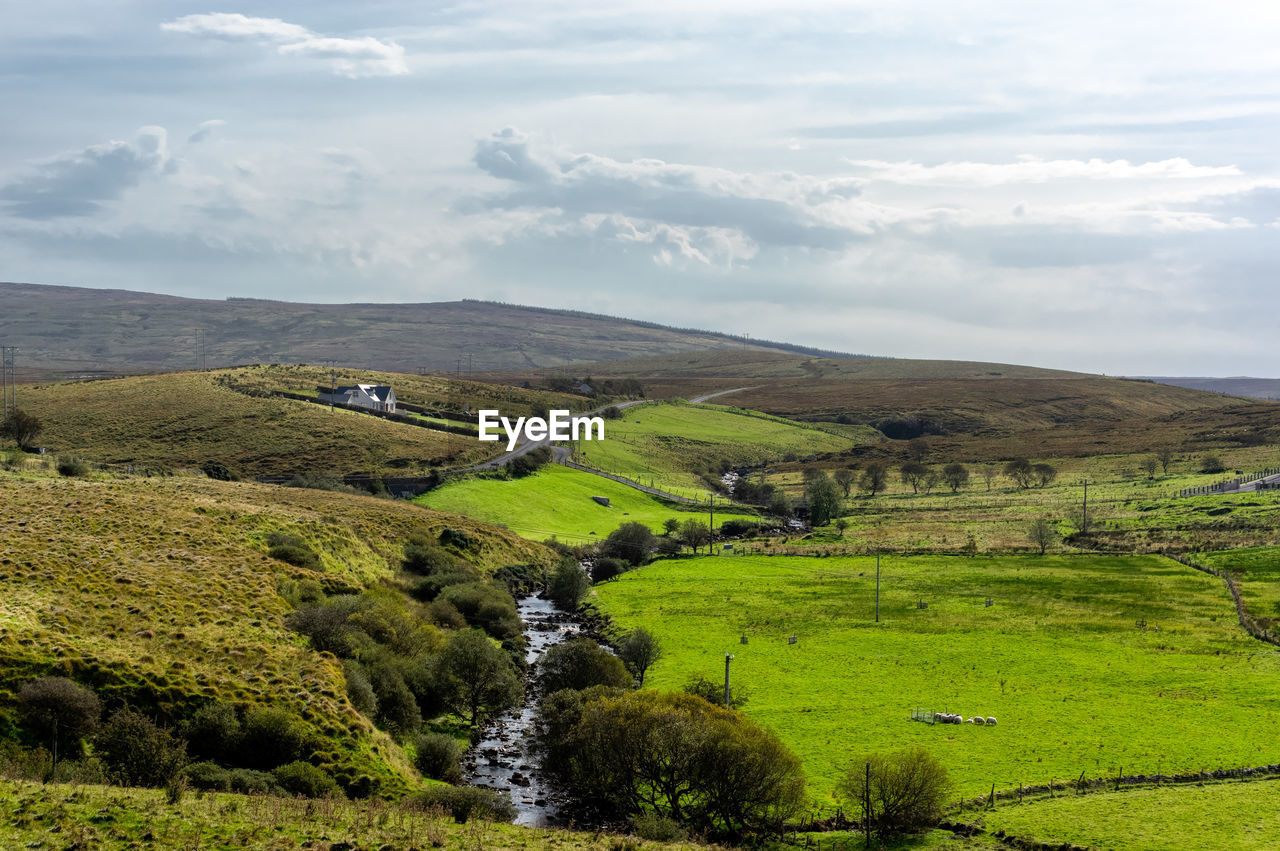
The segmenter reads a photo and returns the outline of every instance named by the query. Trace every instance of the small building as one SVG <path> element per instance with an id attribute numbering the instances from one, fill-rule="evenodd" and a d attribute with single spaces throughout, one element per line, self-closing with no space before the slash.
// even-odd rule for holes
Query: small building
<path id="1" fill-rule="evenodd" d="M 389 385 L 358 384 L 352 386 L 338 387 L 334 394 L 320 394 L 321 400 L 365 408 L 379 412 L 392 413 L 396 412 L 396 399 L 393 388 Z"/>

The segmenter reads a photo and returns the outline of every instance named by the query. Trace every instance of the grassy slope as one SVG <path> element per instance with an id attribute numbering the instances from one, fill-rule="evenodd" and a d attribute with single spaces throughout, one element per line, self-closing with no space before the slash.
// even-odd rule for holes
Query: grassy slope
<path id="1" fill-rule="evenodd" d="M 1003 805 L 984 815 L 987 831 L 1002 830 L 1013 836 L 1030 836 L 1042 842 L 1070 842 L 1076 845 L 1111 849 L 1201 851 L 1242 851 L 1275 846 L 1280 836 L 1280 812 L 1275 803 L 1280 790 L 1274 780 L 1252 782 L 1134 789 L 1080 796 L 1069 795 L 1022 805 Z"/>
<path id="2" fill-rule="evenodd" d="M 24 389 L 21 407 L 41 419 L 45 427 L 39 441 L 59 452 L 75 453 L 101 463 L 193 467 L 210 460 L 221 462 L 242 475 L 287 474 L 308 471 L 332 473 L 366 472 L 377 465 L 401 475 L 418 473 L 426 467 L 477 460 L 492 454 L 489 447 L 472 438 L 424 429 L 345 411 L 333 411 L 301 401 L 252 397 L 220 385 L 225 373 L 172 373 L 84 383 L 64 383 Z"/>
<path id="3" fill-rule="evenodd" d="M 165 803 L 164 791 L 0 781 L 0 839 L 6 848 L 46 848 L 51 836 L 59 837 L 57 847 L 101 849 L 107 851 L 141 848 L 168 849 L 219 848 L 317 851 L 346 843 L 345 848 L 443 849 L 580 849 L 584 851 L 607 851 L 615 846 L 613 837 L 562 830 L 538 830 L 475 820 L 461 826 L 436 813 L 410 813 L 379 802 L 337 803 L 225 794 L 190 795 L 176 805 Z M 662 844 L 634 841 L 629 847 L 679 849 L 699 847 L 683 843 Z"/>
<path id="4" fill-rule="evenodd" d="M 1275 620 L 1280 618 L 1280 547 L 1273 546 L 1200 553 L 1195 555 L 1197 561 L 1215 568 L 1237 573 L 1241 596 L 1249 613 L 1255 617 Z M 1280 513 L 1280 494 L 1267 494 L 1274 498 L 1267 504 L 1273 513 Z"/>
<path id="5" fill-rule="evenodd" d="M 682 520 L 692 517 L 707 520 L 706 508 L 690 508 L 665 502 L 636 489 L 602 477 L 558 465 L 548 465 L 534 475 L 514 480 L 475 478 L 458 481 L 423 495 L 414 501 L 431 508 L 464 515 L 506 527 L 530 540 L 543 540 L 555 536 L 574 544 L 601 539 L 625 522 L 640 522 L 659 532 L 665 519 L 672 517 Z M 716 510 L 716 523 L 734 516 L 745 516 L 741 509 Z M 611 507 L 602 506 L 592 500 L 593 495 L 608 497 Z"/>
<path id="6" fill-rule="evenodd" d="M 163 719 L 180 713 L 180 708 L 215 697 L 242 703 L 280 705 L 302 716 L 313 730 L 333 741 L 334 768 L 354 774 L 367 773 L 394 787 L 412 777 L 401 751 L 349 706 L 340 665 L 330 656 L 313 653 L 283 624 L 289 608 L 276 591 L 278 579 L 313 575 L 267 557 L 265 539 L 274 530 L 301 536 L 323 559 L 324 573 L 314 575 L 325 584 L 358 587 L 391 573 L 406 537 L 415 529 L 435 533 L 446 525 L 465 530 L 484 541 L 478 559 L 490 566 L 548 559 L 548 552 L 507 533 L 486 529 L 473 521 L 431 513 L 409 504 L 332 493 L 193 479 L 125 479 L 88 481 L 0 475 L 0 691 L 11 694 L 22 680 L 61 671 L 90 683 L 107 699 L 153 707 Z"/>
<path id="7" fill-rule="evenodd" d="M 846 449 L 855 441 L 788 421 L 768 418 L 713 405 L 685 405 L 659 404 L 626 409 L 621 420 L 606 421 L 605 441 L 580 443 L 582 463 L 681 495 L 705 499 L 710 490 L 698 475 L 710 469 L 718 475 L 721 461 L 732 467 L 751 466 Z"/>
<path id="8" fill-rule="evenodd" d="M 1056 778 L 1133 771 L 1173 770 L 1276 762 L 1280 720 L 1280 655 L 1237 630 L 1230 600 L 1216 579 L 1160 557 L 888 558 L 883 566 L 880 626 L 873 623 L 875 559 L 717 558 L 658 563 L 597 588 L 599 604 L 623 629 L 645 625 L 663 641 L 667 654 L 651 674 L 654 687 L 676 688 L 696 672 L 714 678 L 723 672 L 723 653 L 735 653 L 734 679 L 751 690 L 747 711 L 777 732 L 803 759 L 815 792 L 825 798 L 846 763 L 860 754 L 919 742 L 948 764 L 965 795 Z M 912 707 L 996 716 L 999 727 L 933 726 L 908 721 Z M 1160 630 L 1135 629 L 1138 618 Z"/>

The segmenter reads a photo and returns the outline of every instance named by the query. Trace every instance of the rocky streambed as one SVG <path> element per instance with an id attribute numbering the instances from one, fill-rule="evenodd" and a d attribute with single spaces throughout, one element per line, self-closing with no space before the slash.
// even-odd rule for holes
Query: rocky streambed
<path id="1" fill-rule="evenodd" d="M 484 725 L 481 741 L 467 752 L 462 763 L 464 778 L 469 784 L 508 792 L 517 811 L 516 823 L 531 826 L 553 826 L 569 822 L 561 813 L 562 800 L 558 799 L 542 775 L 534 748 L 535 720 L 539 695 L 534 682 L 529 680 L 523 705 L 494 719 Z M 519 615 L 525 626 L 526 660 L 531 668 L 548 649 L 582 632 L 582 627 L 568 614 L 557 609 L 552 601 L 536 597 L 528 597 L 518 601 Z"/>

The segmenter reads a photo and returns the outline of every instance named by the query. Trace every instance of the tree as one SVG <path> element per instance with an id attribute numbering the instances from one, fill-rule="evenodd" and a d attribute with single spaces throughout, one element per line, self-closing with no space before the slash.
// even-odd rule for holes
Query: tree
<path id="1" fill-rule="evenodd" d="M 680 521 L 674 517 L 670 517 L 665 520 L 663 524 L 663 531 L 664 535 L 669 537 L 675 534 L 679 529 L 680 525 Z"/>
<path id="2" fill-rule="evenodd" d="M 1019 490 L 1025 489 L 1031 486 L 1037 478 L 1031 463 L 1027 458 L 1016 458 L 1006 463 L 1004 471 L 1006 476 L 1013 480 Z"/>
<path id="3" fill-rule="evenodd" d="M 1047 548 L 1057 541 L 1057 533 L 1053 526 L 1047 518 L 1038 518 L 1031 523 L 1028 532 L 1028 537 L 1032 544 L 1038 547 L 1041 555 L 1045 554 Z"/>
<path id="4" fill-rule="evenodd" d="M 19 408 L 14 408 L 8 417 L 0 425 L 0 434 L 13 440 L 23 449 L 30 447 L 31 443 L 43 428 L 42 422 L 37 418 L 28 414 Z"/>
<path id="5" fill-rule="evenodd" d="M 592 639 L 579 636 L 549 648 L 538 662 L 539 679 L 543 691 L 548 694 L 565 689 L 581 690 L 596 686 L 629 688 L 634 680 L 622 660 L 599 645 Z"/>
<path id="6" fill-rule="evenodd" d="M 662 648 L 656 637 L 643 628 L 638 628 L 624 636 L 619 642 L 617 648 L 618 656 L 637 681 L 639 687 L 643 687 L 646 671 L 664 655 Z"/>
<path id="7" fill-rule="evenodd" d="M 776 517 L 783 518 L 790 517 L 793 512 L 793 506 L 790 497 L 780 488 L 776 488 L 770 492 L 768 504 L 768 510 L 770 514 Z"/>
<path id="8" fill-rule="evenodd" d="M 839 792 L 853 811 L 858 813 L 866 829 L 883 839 L 915 831 L 933 824 L 941 817 L 943 805 L 950 793 L 951 785 L 945 766 L 918 745 L 885 755 L 870 755 L 854 761 L 838 786 Z"/>
<path id="9" fill-rule="evenodd" d="M 833 478 L 836 483 L 841 489 L 844 498 L 848 498 L 852 488 L 857 480 L 857 474 L 855 469 L 851 467 L 837 469 L 833 474 Z"/>
<path id="10" fill-rule="evenodd" d="M 83 739 L 96 729 L 101 713 L 101 704 L 93 691 L 63 677 L 44 677 L 24 684 L 19 690 L 17 700 L 19 717 L 25 729 L 40 742 L 49 746 L 55 760 L 63 757 L 74 758 L 81 755 Z"/>
<path id="11" fill-rule="evenodd" d="M 918 437 L 908 441 L 907 454 L 909 459 L 919 463 L 923 463 L 927 459 L 930 449 L 927 441 L 923 437 Z"/>
<path id="12" fill-rule="evenodd" d="M 957 462 L 953 462 L 944 466 L 942 473 L 943 479 L 953 493 L 957 493 L 960 489 L 966 485 L 970 477 L 970 472 L 966 466 Z"/>
<path id="13" fill-rule="evenodd" d="M 991 489 L 992 484 L 998 473 L 998 469 L 993 465 L 987 464 L 982 466 L 981 470 L 981 474 L 984 480 L 988 493 Z"/>
<path id="14" fill-rule="evenodd" d="M 627 565 L 619 559 L 602 557 L 595 560 L 591 567 L 590 573 L 591 583 L 598 584 L 616 577 L 627 571 Z"/>
<path id="15" fill-rule="evenodd" d="M 1056 468 L 1047 463 L 1038 463 L 1033 465 L 1032 469 L 1036 479 L 1041 487 L 1045 487 L 1055 479 L 1057 474 Z"/>
<path id="16" fill-rule="evenodd" d="M 437 669 L 446 702 L 450 709 L 465 718 L 471 727 L 475 728 L 485 715 L 503 711 L 518 704 L 522 695 L 522 688 L 509 655 L 494 643 L 481 631 L 474 629 L 456 630 L 438 658 Z"/>
<path id="17" fill-rule="evenodd" d="M 921 486 L 925 493 L 929 493 L 937 486 L 941 479 L 941 475 L 937 469 L 930 467 L 926 472 L 924 477 L 921 482 Z"/>
<path id="18" fill-rule="evenodd" d="M 459 761 L 465 748 L 462 742 L 447 733 L 432 732 L 419 735 L 415 741 L 415 765 L 423 776 L 453 784 L 460 782 L 462 777 Z"/>
<path id="19" fill-rule="evenodd" d="M 849 525 L 849 521 L 845 517 L 840 517 L 834 522 L 841 538 L 843 538 L 845 532 Z"/>
<path id="20" fill-rule="evenodd" d="M 548 586 L 548 596 L 558 604 L 562 609 L 573 610 L 577 608 L 582 598 L 590 588 L 590 579 L 580 565 L 570 557 L 561 560 L 552 576 Z"/>
<path id="21" fill-rule="evenodd" d="M 1202 457 L 1200 464 L 1200 472 L 1205 473 L 1220 473 L 1225 471 L 1225 466 L 1220 457 L 1214 454 L 1207 454 Z"/>
<path id="22" fill-rule="evenodd" d="M 1149 479 L 1153 479 L 1156 471 L 1159 465 L 1159 459 L 1155 456 L 1151 456 L 1143 459 L 1141 463 L 1141 467 Z"/>
<path id="23" fill-rule="evenodd" d="M 683 544 L 691 547 L 696 555 L 699 546 L 710 545 L 712 538 L 711 531 L 707 524 L 699 520 L 693 519 L 688 519 L 680 526 L 679 539 Z"/>
<path id="24" fill-rule="evenodd" d="M 841 499 L 839 486 L 824 472 L 810 481 L 806 489 L 806 498 L 808 505 L 811 525 L 815 527 L 826 525 L 835 517 L 839 510 Z"/>
<path id="25" fill-rule="evenodd" d="M 879 492 L 884 490 L 887 484 L 888 466 L 882 462 L 871 462 L 865 467 L 859 483 L 860 488 L 866 492 L 868 496 L 873 497 Z"/>
<path id="26" fill-rule="evenodd" d="M 918 493 L 921 485 L 929 471 L 929 468 L 921 462 L 913 460 L 903 463 L 900 468 L 902 482 L 911 486 L 914 493 Z"/>
<path id="27" fill-rule="evenodd" d="M 627 522 L 611 533 L 602 544 L 601 548 L 604 555 L 620 558 L 635 566 L 642 564 L 654 547 L 654 535 L 647 526 L 636 522 Z"/>
<path id="28" fill-rule="evenodd" d="M 168 731 L 159 727 L 146 716 L 129 708 L 122 708 L 113 713 L 94 739 L 94 751 L 104 762 L 113 778 L 122 785 L 164 787 L 175 779 L 186 764 L 185 742 L 176 738 Z"/>
<path id="29" fill-rule="evenodd" d="M 1157 449 L 1156 456 L 1162 468 L 1162 474 L 1167 475 L 1169 466 L 1173 458 L 1174 453 L 1171 447 L 1165 446 Z"/>

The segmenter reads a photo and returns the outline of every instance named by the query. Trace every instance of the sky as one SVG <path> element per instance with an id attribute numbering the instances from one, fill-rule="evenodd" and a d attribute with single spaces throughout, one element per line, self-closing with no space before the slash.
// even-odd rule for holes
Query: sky
<path id="1" fill-rule="evenodd" d="M 1227 1 L 919 2 L 912 0 L 685 0 L 237 3 L 46 1 L 4 4 L 0 43 L 0 280 L 128 289 L 204 298 L 249 296 L 311 302 L 492 300 L 585 310 L 857 353 L 1006 362 L 1124 375 L 1280 375 L 1277 323 L 1280 221 L 1280 3 Z"/>

